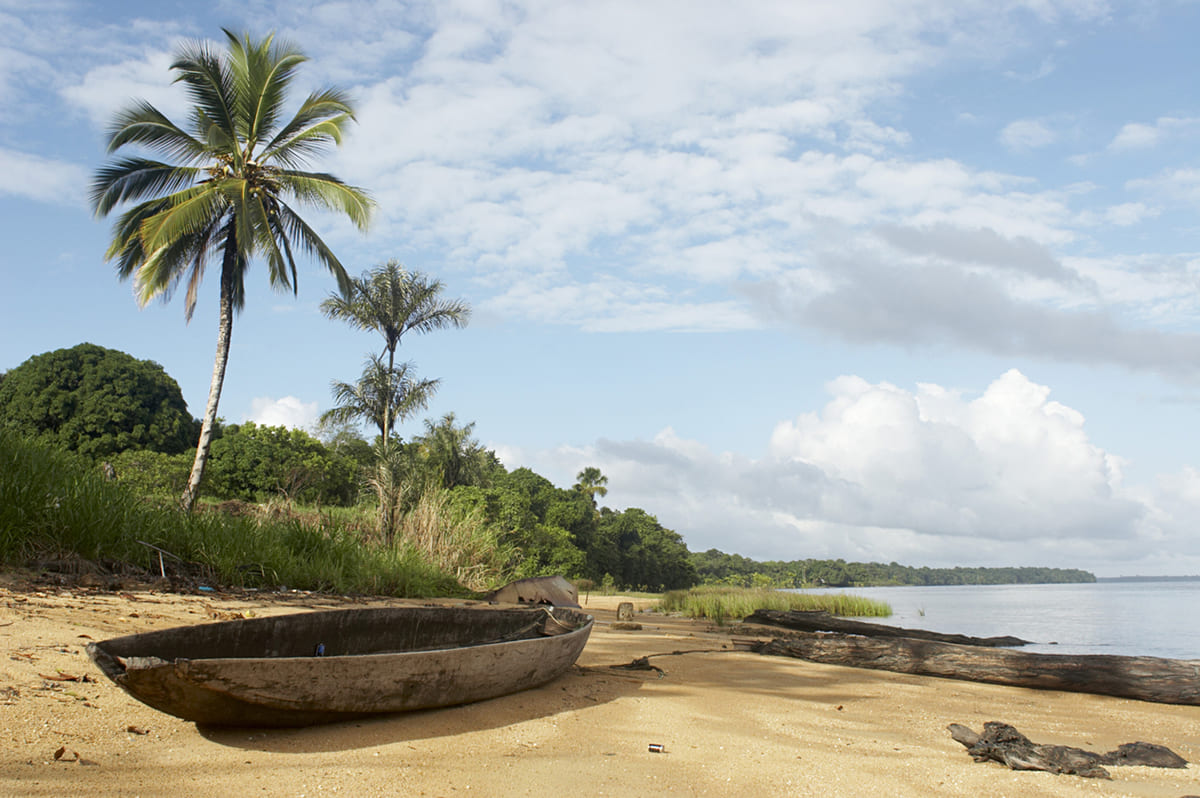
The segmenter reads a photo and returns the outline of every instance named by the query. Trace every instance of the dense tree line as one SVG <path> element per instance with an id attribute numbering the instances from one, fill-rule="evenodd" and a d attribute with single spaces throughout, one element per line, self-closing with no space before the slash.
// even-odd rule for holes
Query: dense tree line
<path id="1" fill-rule="evenodd" d="M 1096 581 L 1094 575 L 1081 570 L 1028 567 L 996 568 L 934 568 L 834 560 L 758 561 L 714 549 L 692 554 L 681 537 L 643 509 L 614 510 L 596 505 L 607 493 L 607 479 L 596 467 L 583 468 L 572 488 L 559 487 L 526 467 L 509 471 L 472 436 L 473 424 L 460 424 L 452 413 L 425 423 L 422 432 L 405 441 L 388 425 L 389 446 L 368 443 L 346 420 L 323 427 L 320 438 L 301 430 L 253 424 L 215 424 L 204 490 L 211 499 L 262 503 L 277 499 L 321 506 L 377 506 L 381 496 L 391 496 L 396 519 L 411 511 L 428 490 L 442 493 L 455 518 L 478 523 L 511 558 L 511 570 L 520 576 L 555 573 L 620 587 L 666 590 L 707 583 L 790 588 L 814 586 L 1012 584 Z M 109 473 L 142 495 L 178 496 L 187 484 L 195 450 L 188 448 L 200 423 L 188 415 L 178 384 L 156 364 L 88 343 L 36 356 L 8 372 L 0 383 L 0 425 L 109 466 Z M 397 481 L 392 490 L 380 492 L 374 483 L 383 472 Z M 380 469 L 380 452 L 387 456 L 387 469 Z"/>
<path id="2" fill-rule="evenodd" d="M 957 585 L 1034 584 L 1096 582 L 1096 577 L 1085 570 L 1042 567 L 970 567 L 936 568 L 907 566 L 896 563 L 866 563 L 837 560 L 756 561 L 734 554 L 727 554 L 716 549 L 710 549 L 704 552 L 692 554 L 692 563 L 701 581 L 747 585 L 769 585 L 785 588 L 821 586 Z"/>
<path id="3" fill-rule="evenodd" d="M 521 574 L 530 575 L 557 572 L 588 579 L 597 583 L 657 591 L 690 587 L 698 582 L 686 545 L 679 534 L 662 526 L 654 516 L 637 507 L 619 511 L 604 508 L 597 510 L 588 490 L 556 488 L 548 479 L 524 467 L 509 472 L 495 462 L 485 484 L 453 487 L 452 498 L 462 511 L 476 510 L 500 532 L 500 540 L 521 552 Z"/>
<path id="4" fill-rule="evenodd" d="M 422 432 L 405 441 L 389 429 L 390 453 L 400 485 L 395 510 L 401 514 L 411 510 L 425 491 L 443 491 L 456 514 L 479 518 L 501 546 L 513 553 L 513 570 L 521 575 L 559 573 L 617 586 L 658 590 L 689 587 L 698 581 L 682 536 L 662 526 L 653 515 L 637 507 L 621 511 L 596 507 L 596 498 L 605 496 L 607 479 L 595 467 L 582 470 L 574 487 L 562 489 L 526 467 L 510 472 L 472 436 L 473 424 L 460 424 L 452 413 L 438 419 L 425 421 Z M 156 364 L 87 343 L 70 349 L 38 355 L 8 372 L 1 384 L 0 425 L 87 458 L 138 493 L 167 500 L 182 494 L 192 469 L 198 422 L 189 415 L 178 384 Z M 379 495 L 369 483 L 378 475 L 379 445 L 371 446 L 348 424 L 326 426 L 321 439 L 302 430 L 254 424 L 225 424 L 215 422 L 203 489 L 210 499 L 262 503 L 277 499 L 321 506 L 375 505 Z"/>

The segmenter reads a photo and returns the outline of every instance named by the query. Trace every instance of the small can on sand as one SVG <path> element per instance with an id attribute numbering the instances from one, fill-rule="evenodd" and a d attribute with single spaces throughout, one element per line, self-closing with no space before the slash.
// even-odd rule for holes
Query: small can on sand
<path id="1" fill-rule="evenodd" d="M 665 753 L 665 745 L 656 743 L 651 743 L 648 747 L 649 752 L 654 753 Z"/>

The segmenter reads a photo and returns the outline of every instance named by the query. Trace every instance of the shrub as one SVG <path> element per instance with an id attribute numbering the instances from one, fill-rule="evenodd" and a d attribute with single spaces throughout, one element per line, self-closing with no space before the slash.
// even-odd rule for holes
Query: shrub
<path id="1" fill-rule="evenodd" d="M 97 459 L 129 449 L 145 449 L 178 454 L 195 445 L 199 426 L 189 413 L 178 384 L 156 363 L 135 358 L 122 352 L 86 343 L 32 357 L 8 372 L 0 387 L 0 425 L 12 432 Z"/>

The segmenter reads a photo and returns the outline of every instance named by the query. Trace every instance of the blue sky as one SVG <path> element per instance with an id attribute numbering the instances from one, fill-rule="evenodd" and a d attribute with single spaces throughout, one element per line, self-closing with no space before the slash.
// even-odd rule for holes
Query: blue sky
<path id="1" fill-rule="evenodd" d="M 367 235 L 328 215 L 313 220 L 353 274 L 390 258 L 436 276 L 475 309 L 470 328 L 405 340 L 400 354 L 443 385 L 427 415 L 455 412 L 511 468 L 528 466 L 566 487 L 585 465 L 608 474 L 610 507 L 643 506 L 698 550 L 714 547 L 761 559 L 828 557 L 925 565 L 1050 565 L 1088 568 L 1101 575 L 1200 572 L 1200 257 L 1200 110 L 1194 55 L 1200 3 L 1110 4 L 1096 0 L 853 2 L 269 2 L 96 2 L 0 0 L 0 270 L 0 370 L 45 351 L 89 341 L 159 362 L 180 383 L 193 414 L 202 414 L 215 344 L 215 284 L 207 285 L 190 326 L 179 301 L 140 308 L 103 258 L 111 223 L 92 218 L 85 197 L 111 115 L 132 98 L 145 98 L 181 122 L 187 107 L 167 68 L 180 41 L 221 37 L 220 28 L 278 33 L 308 53 L 302 88 L 335 82 L 354 93 L 359 120 L 345 144 L 319 164 L 376 196 L 380 208 Z M 301 272 L 298 298 L 269 291 L 262 267 L 250 270 L 246 311 L 236 320 L 221 416 L 305 426 L 330 405 L 329 381 L 354 379 L 375 339 L 325 320 L 316 309 L 334 283 L 311 263 Z"/>

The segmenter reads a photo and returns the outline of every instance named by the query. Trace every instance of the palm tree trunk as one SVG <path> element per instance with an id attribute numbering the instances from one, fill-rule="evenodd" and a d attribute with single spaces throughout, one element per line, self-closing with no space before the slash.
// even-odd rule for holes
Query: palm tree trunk
<path id="1" fill-rule="evenodd" d="M 233 271 L 230 254 L 234 249 L 230 247 L 226 251 L 226 263 L 222 271 L 220 291 L 218 337 L 214 366 L 207 404 L 195 457 L 188 484 L 181 499 L 182 508 L 186 513 L 191 511 L 198 497 L 200 486 L 209 452 L 228 360 L 233 322 Z"/>
<path id="2" fill-rule="evenodd" d="M 390 382 L 394 376 L 394 347 L 389 347 L 388 375 L 389 387 L 383 418 L 380 459 L 380 477 L 387 480 L 388 490 L 379 493 L 380 506 L 379 511 L 379 526 L 381 535 L 386 544 L 390 545 L 394 539 L 396 523 L 395 515 L 397 499 L 398 477 L 389 447 L 392 416 Z"/>

